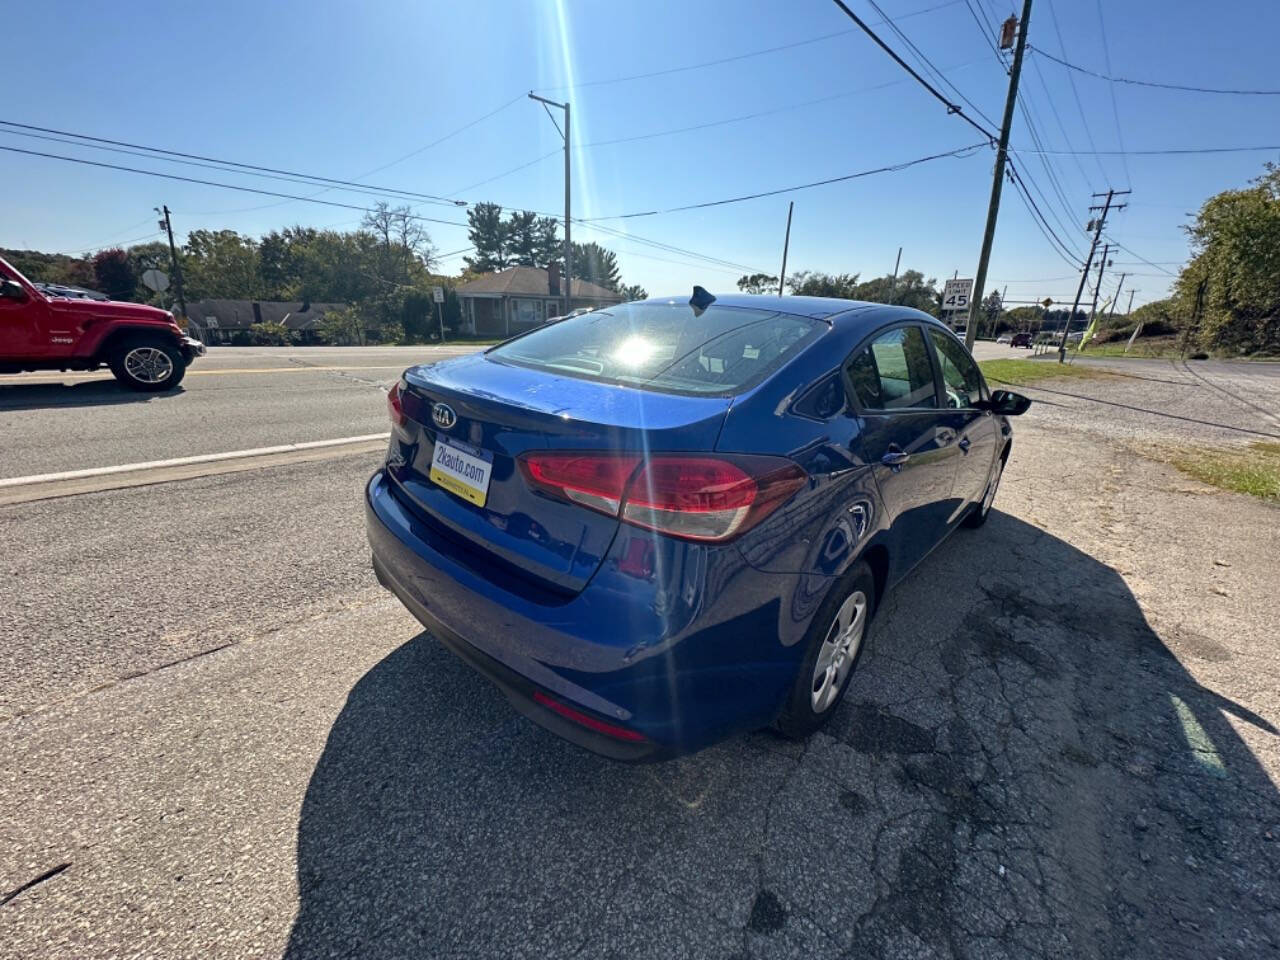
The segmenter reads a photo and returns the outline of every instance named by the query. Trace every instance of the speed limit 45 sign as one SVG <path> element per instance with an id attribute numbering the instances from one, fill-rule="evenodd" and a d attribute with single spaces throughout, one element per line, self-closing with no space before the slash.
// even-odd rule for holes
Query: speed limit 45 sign
<path id="1" fill-rule="evenodd" d="M 943 294 L 942 307 L 943 311 L 967 311 L 970 305 L 973 283 L 973 279 L 953 279 L 945 281 Z"/>

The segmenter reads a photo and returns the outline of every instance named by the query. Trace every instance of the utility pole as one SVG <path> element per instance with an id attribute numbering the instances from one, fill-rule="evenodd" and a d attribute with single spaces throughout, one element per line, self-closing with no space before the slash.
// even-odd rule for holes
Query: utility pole
<path id="1" fill-rule="evenodd" d="M 530 92 L 527 97 L 543 104 L 545 110 L 564 140 L 564 256 L 564 315 L 571 313 L 572 246 L 571 248 L 571 181 L 570 106 L 568 102 L 560 103 L 538 96 Z M 565 128 L 561 131 L 549 109 L 553 106 L 563 110 Z"/>
<path id="2" fill-rule="evenodd" d="M 988 214 L 973 291 L 970 303 L 981 306 L 998 215 L 1007 157 L 1010 134 L 1017 98 L 1018 87 L 1032 6 L 1032 0 L 1024 0 L 1022 14 L 1010 75 L 1010 80 L 998 146 Z M 965 346 L 972 351 L 976 336 L 976 325 L 971 322 L 966 327 Z"/>
<path id="3" fill-rule="evenodd" d="M 785 281 L 786 270 L 789 247 L 789 238 L 791 226 L 794 201 L 790 201 L 789 206 L 781 269 L 778 294 L 780 298 L 783 294 L 783 285 Z"/>
<path id="4" fill-rule="evenodd" d="M 1131 312 L 1132 308 L 1132 304 L 1136 290 L 1132 289 L 1131 288 L 1130 293 L 1129 300 L 1126 312 L 1126 318 Z"/>
<path id="5" fill-rule="evenodd" d="M 1116 292 L 1113 298 L 1111 308 L 1107 318 L 1109 322 L 1114 316 L 1123 284 L 1128 274 L 1122 272 Z"/>
<path id="6" fill-rule="evenodd" d="M 184 318 L 188 316 L 187 307 L 185 299 L 181 270 L 176 252 L 170 218 L 170 212 L 166 204 L 161 208 L 155 208 L 157 213 L 161 213 L 163 217 L 161 224 L 162 228 L 166 231 L 171 255 L 171 266 L 174 276 L 175 291 L 182 314 Z"/>
<path id="7" fill-rule="evenodd" d="M 896 292 L 896 281 L 900 265 L 901 257 L 903 248 L 899 246 L 891 283 L 891 288 L 889 294 L 889 301 L 892 305 Z"/>
<path id="8" fill-rule="evenodd" d="M 1097 306 L 1103 274 L 1108 262 L 1110 243 L 1104 245 L 1103 252 L 1098 264 L 1098 274 L 1095 286 L 1090 314 L 1090 323 L 1096 314 Z"/>
<path id="9" fill-rule="evenodd" d="M 1066 344 L 1070 326 L 1079 305 L 1092 265 L 1094 254 L 1108 215 L 1112 208 L 1112 202 L 1115 196 L 1132 192 L 1128 190 L 1120 191 L 1108 189 L 1104 203 L 1101 207 L 1091 206 L 1089 211 L 1100 210 L 1100 214 L 1093 223 L 1094 231 L 1088 256 L 1084 265 L 1074 302 L 1065 322 L 1058 349 L 1059 363 L 1065 362 Z M 1123 209 L 1126 205 L 1122 204 L 1115 207 L 1115 209 Z"/>

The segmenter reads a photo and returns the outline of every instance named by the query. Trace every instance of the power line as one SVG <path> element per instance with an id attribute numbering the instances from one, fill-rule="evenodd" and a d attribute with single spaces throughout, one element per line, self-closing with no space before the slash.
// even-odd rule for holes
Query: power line
<path id="1" fill-rule="evenodd" d="M 1107 74 L 1111 73 L 1111 63 L 1101 0 L 1096 0 L 1096 6 L 1100 29 L 1100 37 Z M 1124 143 L 1121 122 L 1118 114 L 1118 106 L 1114 83 L 1109 83 L 1108 86 L 1117 136 L 1117 142 L 1120 149 L 1124 150 Z M 1126 180 L 1126 186 L 1132 187 L 1131 178 L 1127 158 L 1122 155 L 1122 167 L 1124 171 Z"/>
<path id="2" fill-rule="evenodd" d="M 396 159 L 364 173 L 360 176 L 369 176 L 387 169 L 437 146 L 505 110 L 516 103 L 524 99 L 525 95 L 520 93 L 493 110 L 459 127 L 439 138 Z"/>
<path id="3" fill-rule="evenodd" d="M 932 62 L 892 19 L 887 16 L 876 0 L 866 0 L 883 19 L 889 28 L 907 47 L 917 59 L 918 63 L 942 85 L 947 87 L 989 125 L 995 127 L 1000 126 L 988 116 L 955 85 L 944 76 Z"/>
<path id="4" fill-rule="evenodd" d="M 1071 143 L 1071 138 L 1067 132 L 1057 105 L 1036 59 L 1032 57 L 1031 62 L 1043 91 L 1064 143 Z M 1092 191 L 1092 186 L 1081 162 L 1079 157 L 1073 157 L 1073 162 L 1081 178 L 1081 183 L 1087 191 Z M 1028 88 L 1026 94 L 1030 103 L 1030 92 Z"/>
<path id="5" fill-rule="evenodd" d="M 557 148 L 532 160 L 526 162 L 505 171 L 452 192 L 460 194 L 503 178 L 539 163 L 553 156 L 557 156 L 563 153 L 563 147 Z"/>
<path id="6" fill-rule="evenodd" d="M 887 54 L 940 102 L 946 106 L 949 114 L 956 114 L 967 123 L 985 136 L 987 143 L 994 143 L 996 138 L 991 132 L 965 114 L 962 108 L 952 102 L 925 79 L 888 45 L 860 18 L 841 0 L 832 1 L 852 20 Z"/>
<path id="7" fill-rule="evenodd" d="M 0 144 L 0 150 L 26 155 L 59 160 L 106 169 L 111 169 L 182 182 L 306 202 L 367 213 L 369 208 L 342 202 L 288 194 L 240 185 L 229 184 L 115 164 L 24 149 Z M 649 243 L 673 250 L 685 256 L 752 272 L 760 272 L 755 268 L 696 253 L 695 251 L 672 247 L 631 234 L 619 234 L 640 243 Z M 470 227 L 469 223 L 438 219 L 410 213 L 408 218 L 427 222 L 453 226 Z"/>
<path id="8" fill-rule="evenodd" d="M 1056 235 L 1023 183 L 1016 166 L 1011 159 L 1008 163 L 1010 179 L 1022 199 L 1032 213 L 1041 231 L 1050 242 L 1056 252 L 1072 267 L 1078 267 L 1081 262 L 1073 250 L 1069 247 Z"/>
<path id="9" fill-rule="evenodd" d="M 595 222 L 585 221 L 575 218 L 575 222 L 586 228 L 601 232 L 608 236 L 636 242 L 660 250 L 686 256 L 694 256 L 704 260 L 724 266 L 744 270 L 749 273 L 762 272 L 759 268 L 745 265 L 723 259 L 697 254 L 692 251 L 664 242 L 642 237 L 629 232 Z"/>
<path id="10" fill-rule="evenodd" d="M 1055 220 L 1064 233 L 1071 235 L 1075 232 L 1067 226 L 1074 221 L 1071 206 L 1067 199 L 1060 181 L 1054 170 L 1049 157 L 1041 153 L 1036 156 L 1044 170 L 1059 204 L 1059 208 L 1064 214 L 1066 219 L 1059 218 L 1058 211 L 1049 206 Z M 1043 151 L 1044 143 L 1037 130 L 1027 106 L 1020 97 L 1018 104 L 1032 142 L 1039 150 Z M 1015 149 L 1013 153 L 1020 158 L 1022 153 Z"/>
<path id="11" fill-rule="evenodd" d="M 1043 151 L 1025 150 L 1023 152 L 1034 154 L 1041 152 L 1048 156 L 1165 156 L 1280 151 L 1280 145 L 1261 145 L 1255 146 L 1213 147 L 1193 148 L 1168 148 L 1125 150 L 1047 150 Z"/>
<path id="12" fill-rule="evenodd" d="M 121 248 L 158 236 L 160 232 L 154 230 L 144 235 L 127 240 L 116 240 L 72 250 L 60 251 L 65 255 L 85 254 L 91 251 L 120 247 Z"/>
<path id="13" fill-rule="evenodd" d="M 1114 83 L 1173 90 L 1211 94 L 1250 96 L 1280 96 L 1280 89 L 1255 89 L 1217 88 L 1124 78 L 1110 75 L 1110 66 L 1106 75 L 1069 62 L 1040 48 L 1029 46 L 1032 51 L 1070 70 Z"/>
<path id="14" fill-rule="evenodd" d="M 1068 74 L 1069 85 L 1076 104 L 1085 134 L 1090 147 L 1094 152 L 1094 158 L 1105 183 L 1109 181 L 1109 177 L 1096 153 L 1096 145 L 1091 132 L 1074 79 Z M 1065 45 L 1052 0 L 1046 0 L 1059 44 L 1065 57 Z"/>
<path id="15" fill-rule="evenodd" d="M 147 152 L 130 155 L 148 157 L 153 154 L 163 155 L 151 159 L 180 158 L 169 162 L 205 161 L 191 164 L 198 166 L 219 165 L 210 168 L 233 172 L 224 168 L 235 168 L 252 172 L 256 175 L 276 175 L 270 179 L 293 178 L 291 182 L 309 181 L 319 184 L 356 188 L 360 190 L 399 194 L 455 206 L 463 205 L 462 202 L 434 195 L 383 187 L 351 181 L 306 174 L 281 169 L 193 154 L 49 128 L 0 119 L 0 126 L 76 139 L 55 141 L 79 146 L 102 145 L 97 149 L 128 148 Z M 130 150 L 117 149 L 113 151 L 130 153 Z"/>
<path id="16" fill-rule="evenodd" d="M 970 0 L 964 0 L 965 4 L 968 9 L 985 41 L 1003 68 L 1005 66 L 1004 61 L 992 38 L 993 34 L 990 23 L 984 21 L 986 15 L 984 10 L 981 19 Z"/>
<path id="17" fill-rule="evenodd" d="M 783 44 L 755 50 L 727 57 L 709 60 L 683 66 L 636 74 L 563 85 L 535 87 L 534 89 L 545 92 L 585 88 L 664 76 L 747 59 L 792 49 L 855 33 L 854 29 L 850 28 Z M 900 15 L 899 20 L 911 18 L 955 5 L 962 0 L 948 0 L 942 3 Z"/>
<path id="18" fill-rule="evenodd" d="M 950 157 L 961 157 L 987 145 L 985 141 L 947 151 L 859 172 L 766 191 L 716 200 L 667 208 L 590 218 L 588 222 L 644 217 L 725 205 L 808 189 L 865 177 L 881 173 L 894 172 L 935 160 Z"/>
<path id="19" fill-rule="evenodd" d="M 288 194 L 241 185 L 229 184 L 149 170 L 26 149 L 0 144 L 0 150 L 26 155 L 59 160 L 106 169 L 112 169 L 171 180 L 293 200 L 303 201 L 341 208 L 368 212 L 368 208 L 341 202 Z M 438 219 L 410 213 L 411 219 L 440 224 L 467 227 L 468 223 Z"/>
<path id="20" fill-rule="evenodd" d="M 785 112 L 906 83 L 904 78 L 841 92 L 803 101 L 799 101 L 760 111 L 700 123 L 692 125 L 615 138 L 572 144 L 575 151 L 606 146 L 631 143 L 703 130 Z M 525 169 L 553 156 L 558 155 L 562 152 L 558 149 L 461 189 L 450 191 L 453 195 L 462 194 Z M 969 61 L 944 68 L 943 71 L 954 71 L 973 65 L 979 61 Z"/>
<path id="21" fill-rule="evenodd" d="M 1143 263 L 1158 270 L 1163 274 L 1170 277 L 1176 277 L 1179 275 L 1166 269 L 1157 263 L 1146 259 L 1131 249 L 1115 240 L 1109 234 L 1107 239 L 1119 249 L 1124 251 Z"/>

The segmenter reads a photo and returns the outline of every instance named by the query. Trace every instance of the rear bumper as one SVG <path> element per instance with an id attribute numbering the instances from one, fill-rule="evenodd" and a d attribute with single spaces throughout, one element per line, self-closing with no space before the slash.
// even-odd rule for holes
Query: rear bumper
<path id="1" fill-rule="evenodd" d="M 379 471 L 366 487 L 366 519 L 377 578 L 447 647 L 497 685 L 519 711 L 561 737 L 609 758 L 627 761 L 657 760 L 693 751 L 731 735 L 764 726 L 774 718 L 802 657 L 799 641 L 815 606 L 792 597 L 802 578 L 759 572 L 745 563 L 737 550 L 668 543 L 664 546 L 683 553 L 658 566 L 671 571 L 670 580 L 626 578 L 611 553 L 582 594 L 558 604 L 541 603 L 500 588 L 469 563 L 464 550 L 442 538 L 402 503 L 393 482 Z M 622 741 L 571 722 L 534 700 L 535 694 L 546 695 L 592 718 L 644 735 L 643 743 Z"/>
<path id="2" fill-rule="evenodd" d="M 457 656 L 496 686 L 520 713 L 564 739 L 611 759 L 629 762 L 654 761 L 664 759 L 674 753 L 649 740 L 638 743 L 625 742 L 594 732 L 563 718 L 535 701 L 533 696 L 540 688 L 526 677 L 479 650 L 431 614 L 413 592 L 388 573 L 375 551 L 372 565 L 380 584 L 392 592 L 432 635 Z"/>

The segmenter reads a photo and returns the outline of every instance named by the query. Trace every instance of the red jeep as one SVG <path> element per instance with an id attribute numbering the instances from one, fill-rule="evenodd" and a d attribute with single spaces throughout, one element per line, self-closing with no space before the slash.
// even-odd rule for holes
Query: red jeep
<path id="1" fill-rule="evenodd" d="M 140 391 L 163 391 L 177 386 L 191 361 L 206 352 L 203 343 L 185 336 L 168 311 L 140 304 L 65 298 L 43 294 L 6 261 L 0 257 L 0 373 L 46 370 L 93 370 L 106 365 L 124 386 Z"/>

